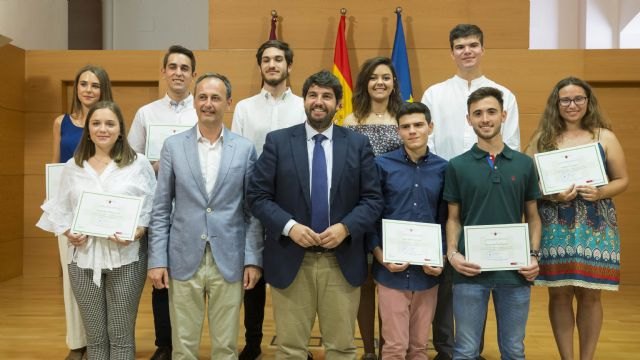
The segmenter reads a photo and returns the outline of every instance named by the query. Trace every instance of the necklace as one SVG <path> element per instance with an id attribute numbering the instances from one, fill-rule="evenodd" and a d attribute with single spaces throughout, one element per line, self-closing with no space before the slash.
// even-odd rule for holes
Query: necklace
<path id="1" fill-rule="evenodd" d="M 111 162 L 111 158 L 108 158 L 108 160 L 100 159 L 94 156 L 95 157 L 91 158 L 95 162 L 102 165 L 107 165 Z"/>

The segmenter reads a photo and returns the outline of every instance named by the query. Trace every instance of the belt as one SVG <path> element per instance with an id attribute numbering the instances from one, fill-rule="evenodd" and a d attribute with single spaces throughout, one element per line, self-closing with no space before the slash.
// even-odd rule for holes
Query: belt
<path id="1" fill-rule="evenodd" d="M 325 248 L 321 246 L 311 246 L 304 249 L 308 252 L 319 253 L 333 253 L 335 249 L 331 248 Z"/>

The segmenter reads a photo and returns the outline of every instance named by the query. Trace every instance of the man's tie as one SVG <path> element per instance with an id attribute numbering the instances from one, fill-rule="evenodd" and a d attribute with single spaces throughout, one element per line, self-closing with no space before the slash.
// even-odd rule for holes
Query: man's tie
<path id="1" fill-rule="evenodd" d="M 312 164 L 311 199 L 311 228 L 317 233 L 321 233 L 329 227 L 328 189 L 327 178 L 327 172 L 326 159 L 322 143 L 326 138 L 323 134 L 318 134 L 313 137 L 315 141 Z"/>

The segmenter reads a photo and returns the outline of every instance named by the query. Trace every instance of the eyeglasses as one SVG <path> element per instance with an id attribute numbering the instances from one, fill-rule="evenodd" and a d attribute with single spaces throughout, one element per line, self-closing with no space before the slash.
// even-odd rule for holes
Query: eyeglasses
<path id="1" fill-rule="evenodd" d="M 570 106 L 572 102 L 577 106 L 581 106 L 585 104 L 587 101 L 587 97 L 581 96 L 577 96 L 574 98 L 560 98 L 559 101 L 559 105 L 562 107 L 568 107 Z"/>

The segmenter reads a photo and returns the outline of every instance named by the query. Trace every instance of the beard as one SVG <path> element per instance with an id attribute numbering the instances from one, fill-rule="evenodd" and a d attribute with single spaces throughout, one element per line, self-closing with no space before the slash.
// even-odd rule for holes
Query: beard
<path id="1" fill-rule="evenodd" d="M 282 73 L 281 73 L 279 77 L 275 78 L 266 78 L 264 74 L 262 74 L 262 78 L 263 82 L 269 85 L 274 87 L 281 84 L 283 82 L 287 80 L 288 76 L 288 72 L 286 71 Z"/>
<path id="2" fill-rule="evenodd" d="M 322 131 L 330 126 L 336 113 L 336 109 L 330 110 L 324 107 L 322 109 L 326 111 L 326 115 L 320 118 L 313 118 L 311 113 L 313 109 L 305 109 L 305 113 L 307 117 L 307 121 L 311 127 L 318 131 Z"/>

